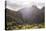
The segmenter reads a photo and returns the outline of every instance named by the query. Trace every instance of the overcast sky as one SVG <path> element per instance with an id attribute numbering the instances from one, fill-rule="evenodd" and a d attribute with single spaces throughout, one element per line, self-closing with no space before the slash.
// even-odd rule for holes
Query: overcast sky
<path id="1" fill-rule="evenodd" d="M 45 0 L 6 0 L 7 2 L 7 6 L 6 7 L 12 10 L 16 11 L 22 8 L 27 7 L 32 7 L 30 6 L 35 5 L 40 9 L 44 6 L 45 2 Z"/>

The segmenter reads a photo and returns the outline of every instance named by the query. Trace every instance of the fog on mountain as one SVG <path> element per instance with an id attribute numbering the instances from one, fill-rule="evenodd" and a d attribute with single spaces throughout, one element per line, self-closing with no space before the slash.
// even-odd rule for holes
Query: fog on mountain
<path id="1" fill-rule="evenodd" d="M 37 7 L 33 5 L 34 6 L 30 7 L 26 8 L 26 7 L 21 9 L 18 11 L 17 12 L 9 9 L 8 8 L 4 9 L 6 10 L 6 26 L 7 28 L 10 23 L 10 25 L 13 24 L 16 26 L 16 25 L 20 25 L 31 24 L 36 23 L 34 24 L 39 24 L 43 22 L 44 24 L 44 13 L 45 7 L 41 8 L 43 9 L 38 9 Z"/>

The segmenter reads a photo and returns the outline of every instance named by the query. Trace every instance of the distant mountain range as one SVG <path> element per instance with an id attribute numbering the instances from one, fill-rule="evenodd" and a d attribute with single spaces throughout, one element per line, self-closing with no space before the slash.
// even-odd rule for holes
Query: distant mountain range
<path id="1" fill-rule="evenodd" d="M 5 9 L 6 13 L 6 21 L 7 23 L 12 21 L 13 22 L 17 24 L 22 24 L 20 25 L 25 24 L 30 24 L 34 23 L 38 24 L 39 23 L 44 22 L 44 19 L 45 7 L 41 8 L 43 9 L 39 9 L 35 6 L 33 6 L 29 8 L 23 8 L 16 12 L 16 11 L 11 10 L 7 8 Z"/>

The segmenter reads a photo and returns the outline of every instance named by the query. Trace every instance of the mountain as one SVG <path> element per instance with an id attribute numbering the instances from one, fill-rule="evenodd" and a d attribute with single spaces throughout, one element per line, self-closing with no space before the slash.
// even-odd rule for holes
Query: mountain
<path id="1" fill-rule="evenodd" d="M 39 9 L 35 6 L 34 6 L 27 8 L 23 8 L 18 11 L 17 12 L 9 9 L 6 9 L 6 18 L 9 18 L 6 20 L 11 21 L 12 21 L 12 20 L 16 22 L 18 24 L 27 24 L 38 23 L 38 24 L 42 22 L 43 20 L 44 22 L 44 7 L 41 9 Z M 13 20 L 8 19 L 11 18 Z"/>
<path id="2" fill-rule="evenodd" d="M 5 10 L 5 29 L 8 30 L 16 29 L 16 25 L 18 28 L 19 25 L 23 25 L 30 24 L 30 25 L 34 23 L 35 24 L 37 24 L 44 23 L 44 19 L 45 7 L 41 8 L 43 9 L 39 9 L 35 6 L 34 6 L 27 8 L 23 8 L 16 12 L 16 11 L 11 10 L 7 8 Z"/>
<path id="3" fill-rule="evenodd" d="M 22 19 L 23 21 L 21 14 L 19 14 L 15 11 L 11 10 L 7 8 L 6 7 L 5 12 L 6 16 L 5 14 L 6 19 L 6 23 L 10 23 L 8 22 L 18 24 L 22 24 L 23 23 Z"/>
<path id="4" fill-rule="evenodd" d="M 24 22 L 24 24 L 30 24 L 34 23 L 38 24 L 42 22 L 43 20 L 44 22 L 44 8 L 45 10 L 44 6 L 42 9 L 38 9 L 37 7 L 33 5 L 32 7 L 28 8 L 24 8 L 19 10 L 18 13 L 19 14 L 23 15 L 22 16 L 22 18 Z"/>

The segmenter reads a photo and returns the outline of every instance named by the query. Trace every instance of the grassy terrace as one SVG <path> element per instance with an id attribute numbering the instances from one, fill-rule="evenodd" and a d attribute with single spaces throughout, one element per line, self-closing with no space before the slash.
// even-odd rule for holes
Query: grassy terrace
<path id="1" fill-rule="evenodd" d="M 22 25 L 15 25 L 15 23 L 13 24 L 14 23 L 9 24 L 11 23 L 7 24 L 7 28 L 5 29 L 10 30 L 14 30 L 25 29 L 33 29 L 44 28 L 45 27 L 43 23 L 39 24 L 34 24 L 28 25 L 30 24 Z"/>

